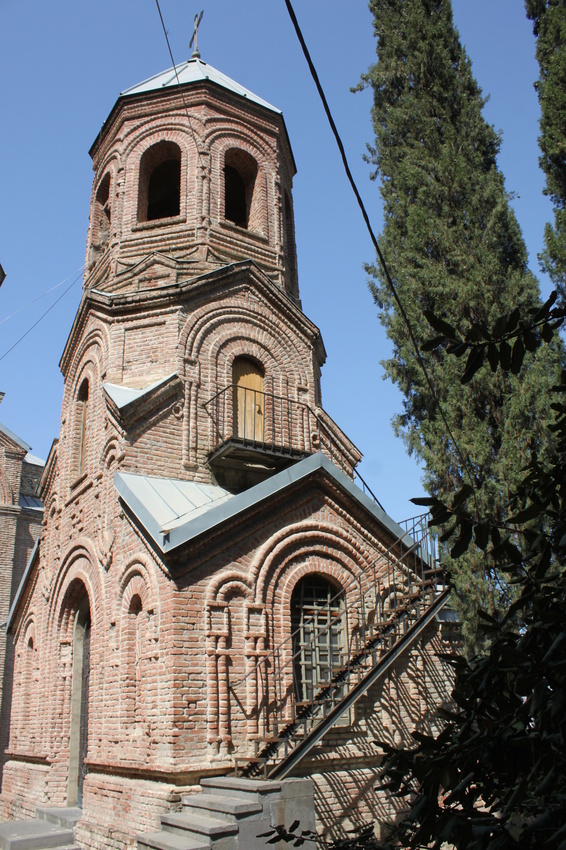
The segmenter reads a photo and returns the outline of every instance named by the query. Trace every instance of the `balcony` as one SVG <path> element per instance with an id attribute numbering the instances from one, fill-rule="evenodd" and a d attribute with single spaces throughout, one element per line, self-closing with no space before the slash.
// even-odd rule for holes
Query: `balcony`
<path id="1" fill-rule="evenodd" d="M 208 462 L 222 486 L 240 490 L 255 484 L 314 452 L 323 451 L 340 466 L 344 467 L 343 453 L 335 443 L 333 436 L 318 416 L 307 404 L 269 393 L 230 384 L 202 405 L 210 418 L 211 430 L 211 449 L 208 455 Z"/>

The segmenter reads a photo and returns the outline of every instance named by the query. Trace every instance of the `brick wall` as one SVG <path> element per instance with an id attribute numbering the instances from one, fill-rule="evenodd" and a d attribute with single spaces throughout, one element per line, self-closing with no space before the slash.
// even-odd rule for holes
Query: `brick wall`
<path id="1" fill-rule="evenodd" d="M 42 527 L 42 510 L 19 507 L 19 495 L 36 496 L 42 465 L 25 461 L 27 451 L 0 432 L 0 666 L 0 777 L 5 760 L 4 751 L 8 743 L 14 671 L 14 647 L 11 639 L 6 636 L 5 625 L 11 605 L 19 586 L 26 566 Z"/>
<path id="2" fill-rule="evenodd" d="M 292 593 L 304 577 L 315 573 L 343 592 L 352 630 L 360 632 L 363 615 L 358 589 L 379 606 L 395 534 L 345 489 L 321 473 L 283 490 L 165 558 L 119 500 L 113 483 L 115 471 L 215 483 L 207 458 L 218 442 L 217 423 L 205 403 L 232 382 L 235 358 L 250 357 L 262 367 L 264 391 L 324 417 L 327 432 L 319 447 L 351 475 L 361 453 L 320 408 L 320 370 L 326 356 L 319 331 L 298 309 L 290 196 L 294 168 L 281 116 L 204 85 L 187 92 L 189 120 L 177 92 L 120 100 L 92 151 L 95 168 L 84 295 L 60 363 L 65 381 L 59 439 L 50 456 L 42 484 L 46 518 L 41 548 L 10 629 L 16 650 L 9 749 L 0 803 L 5 816 L 31 814 L 36 804 L 65 805 L 77 796 L 80 640 L 91 620 L 87 771 L 78 837 L 85 848 L 131 847 L 135 832 L 157 826 L 159 814 L 177 804 L 181 790 L 196 786 L 202 776 L 232 769 L 236 757 L 250 757 L 261 747 L 263 732 L 274 732 L 266 707 L 277 698 L 282 718 L 291 715 L 294 665 L 287 663 L 278 675 L 266 667 L 267 702 L 254 671 L 282 643 L 289 662 Z M 434 721 L 434 708 L 447 699 L 451 681 L 433 653 L 444 637 L 432 628 L 389 678 L 353 708 L 348 724 L 336 728 L 311 756 L 306 769 L 315 773 L 320 827 L 334 832 L 362 817 L 392 813 L 374 794 L 374 777 L 380 758 L 372 743 L 377 735 L 404 740 L 414 722 L 426 728 Z M 138 221 L 139 170 L 144 153 L 163 140 L 181 149 L 180 215 L 156 221 Z M 224 163 L 237 161 L 236 148 L 257 162 L 251 229 L 224 221 Z M 116 403 L 104 390 L 103 383 L 141 390 L 175 372 L 171 387 L 146 394 L 130 404 Z M 7 520 L 0 529 L 6 535 L 14 509 L 14 462 L 6 451 L 0 483 Z M 394 584 L 404 590 L 417 580 L 394 557 Z M 108 232 L 101 239 L 102 201 L 110 213 Z M 23 526 L 20 545 L 22 553 L 36 531 Z"/>

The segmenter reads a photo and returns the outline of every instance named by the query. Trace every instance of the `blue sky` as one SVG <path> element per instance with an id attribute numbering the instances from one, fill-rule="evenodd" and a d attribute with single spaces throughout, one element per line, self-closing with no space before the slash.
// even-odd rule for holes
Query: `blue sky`
<path id="1" fill-rule="evenodd" d="M 62 381 L 58 364 L 82 292 L 79 280 L 21 344 L 3 358 L 4 354 L 63 292 L 65 285 L 25 307 L 48 289 L 74 276 L 84 261 L 92 171 L 88 150 L 121 91 L 171 65 L 154 0 L 97 0 L 96 4 L 69 0 L 0 0 L 0 262 L 8 275 L 0 291 L 0 390 L 7 394 L 0 408 L 0 420 L 31 445 L 35 454 L 46 457 L 59 428 Z M 205 8 L 199 39 L 202 58 L 283 110 L 297 165 L 294 196 L 301 295 L 305 312 L 321 329 L 328 356 L 322 375 L 323 405 L 365 454 L 360 470 L 388 512 L 398 521 L 416 512 L 408 499 L 422 494 L 420 471 L 389 424 L 403 402 L 397 390 L 382 378 L 381 360 L 391 351 L 367 287 L 363 263 L 372 260 L 372 247 L 344 174 L 336 148 L 282 0 L 199 0 L 195 6 L 176 0 L 160 0 L 176 63 L 187 59 L 194 13 Z M 537 272 L 544 225 L 553 213 L 542 193 L 543 177 L 538 167 L 538 105 L 532 82 L 538 77 L 534 39 L 521 0 L 453 0 L 454 16 L 478 80 L 489 100 L 484 114 L 504 135 L 499 162 L 527 243 L 531 267 Z M 295 9 L 344 142 L 353 172 L 377 232 L 382 228 L 381 198 L 362 155 L 371 139 L 370 92 L 349 92 L 376 57 L 372 20 L 365 1 L 295 0 Z"/>

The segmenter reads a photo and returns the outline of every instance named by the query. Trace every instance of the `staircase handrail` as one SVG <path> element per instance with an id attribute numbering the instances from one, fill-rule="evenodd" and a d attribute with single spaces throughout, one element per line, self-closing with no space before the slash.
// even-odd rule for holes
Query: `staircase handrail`
<path id="1" fill-rule="evenodd" d="M 374 577 L 373 588 L 376 594 L 377 601 L 377 586 L 381 584 L 384 588 L 394 586 L 389 582 L 376 580 L 375 571 L 376 564 L 384 559 L 389 568 L 402 563 L 402 559 L 418 551 L 421 545 L 422 539 L 413 541 L 413 545 L 407 548 L 399 558 L 393 557 L 391 553 L 394 548 L 405 541 L 408 535 L 405 531 L 388 549 L 372 562 L 371 566 L 374 571 Z M 278 644 L 263 655 L 247 673 L 240 679 L 233 683 L 234 688 L 240 686 L 251 676 L 258 673 L 260 668 L 279 655 L 285 647 L 293 642 L 300 630 L 299 628 L 292 632 Z M 330 630 L 332 626 L 342 619 L 347 613 L 346 609 L 337 614 L 322 628 L 317 631 L 304 647 L 312 647 L 320 637 Z M 347 590 L 359 583 L 355 576 L 328 601 L 328 608 L 342 599 Z M 297 653 L 292 653 L 290 657 L 279 669 L 281 671 L 287 669 L 295 660 L 300 653 L 300 649 Z M 366 601 L 361 586 L 359 590 L 360 594 L 359 599 L 355 600 L 349 609 L 357 607 L 357 602 L 361 603 L 360 607 L 364 606 Z M 386 578 L 389 578 L 393 571 L 388 570 Z M 427 536 L 426 529 L 423 533 L 423 537 Z M 438 574 L 442 575 L 442 570 L 438 569 Z M 424 514 L 419 517 L 428 516 Z"/>

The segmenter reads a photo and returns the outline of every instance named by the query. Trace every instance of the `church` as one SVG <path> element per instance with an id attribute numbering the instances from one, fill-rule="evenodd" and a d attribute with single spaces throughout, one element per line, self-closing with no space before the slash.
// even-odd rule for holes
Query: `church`
<path id="1" fill-rule="evenodd" d="M 92 145 L 93 181 L 82 300 L 61 357 L 64 386 L 60 432 L 42 469 L 38 495 L 45 505 L 42 532 L 15 590 L 7 620 L 8 639 L 14 647 L 13 686 L 0 803 L 3 820 L 48 825 L 50 847 L 244 850 L 261 846 L 266 824 L 295 820 L 331 838 L 370 820 L 379 828 L 395 819 L 396 805 L 377 789 L 380 755 L 376 741 L 409 742 L 412 729 L 434 730 L 436 709 L 449 700 L 452 677 L 439 655 L 453 638 L 444 612 L 448 596 L 436 567 L 434 546 L 421 522 L 402 527 L 389 517 L 355 471 L 362 454 L 322 407 L 320 383 L 325 351 L 319 328 L 301 310 L 295 241 L 292 186 L 295 164 L 282 113 L 205 62 L 196 51 L 190 60 L 122 92 Z"/>

